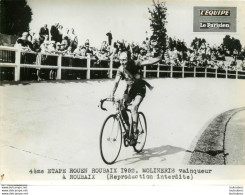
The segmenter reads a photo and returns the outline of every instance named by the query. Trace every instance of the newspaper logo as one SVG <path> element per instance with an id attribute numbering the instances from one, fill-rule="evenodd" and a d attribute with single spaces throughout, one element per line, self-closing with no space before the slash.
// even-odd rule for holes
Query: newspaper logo
<path id="1" fill-rule="evenodd" d="M 217 10 L 205 9 L 201 9 L 200 12 L 200 16 L 230 16 L 230 10 Z"/>
<path id="2" fill-rule="evenodd" d="M 231 27 L 230 23 L 216 22 L 201 22 L 200 25 L 200 29 L 208 29 L 212 28 L 221 29 L 230 29 L 230 25 Z"/>
<path id="3" fill-rule="evenodd" d="M 236 32 L 236 28 L 237 8 L 235 7 L 194 7 L 194 11 L 193 30 L 195 32 Z"/>

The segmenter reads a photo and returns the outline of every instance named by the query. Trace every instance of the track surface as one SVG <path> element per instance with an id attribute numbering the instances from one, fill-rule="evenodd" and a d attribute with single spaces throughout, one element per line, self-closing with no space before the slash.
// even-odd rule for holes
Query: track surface
<path id="1" fill-rule="evenodd" d="M 108 96 L 111 92 L 113 81 L 93 80 L 95 81 L 65 82 L 47 82 L 11 85 L 5 84 L 0 86 L 0 162 L 2 171 L 9 174 L 9 179 L 17 179 L 16 175 L 22 174 L 22 178 L 28 178 L 27 170 L 37 167 L 42 168 L 46 167 L 51 168 L 60 166 L 87 167 L 107 167 L 101 159 L 99 151 L 99 138 L 101 126 L 104 120 L 113 111 L 104 112 L 98 108 L 99 100 Z M 153 91 L 147 91 L 147 95 L 140 108 L 146 115 L 148 126 L 148 135 L 144 153 L 136 154 L 132 148 L 123 148 L 114 167 L 161 167 L 165 165 L 187 164 L 199 138 L 210 122 L 218 115 L 228 110 L 245 106 L 245 80 L 187 78 L 185 79 L 149 79 L 148 81 L 155 87 Z M 125 84 L 119 84 L 118 97 L 122 94 Z M 241 119 L 237 116 L 228 128 L 233 129 L 232 124 Z M 231 144 L 235 141 L 230 140 Z"/>
<path id="2" fill-rule="evenodd" d="M 228 124 L 226 129 L 225 144 L 225 151 L 227 155 L 225 160 L 226 164 L 231 165 L 245 165 L 245 141 L 244 143 L 245 135 L 245 112 L 244 110 L 240 112 L 239 112 L 232 117 Z"/>

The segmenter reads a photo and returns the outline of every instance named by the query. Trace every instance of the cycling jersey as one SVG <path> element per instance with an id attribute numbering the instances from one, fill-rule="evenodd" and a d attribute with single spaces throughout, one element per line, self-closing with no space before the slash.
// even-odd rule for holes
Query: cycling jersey
<path id="1" fill-rule="evenodd" d="M 141 68 L 138 61 L 134 62 L 136 61 L 130 60 L 127 64 L 127 65 L 125 68 L 122 64 L 119 68 L 117 72 L 117 75 L 115 76 L 120 76 L 122 79 L 123 81 L 125 78 L 126 84 L 130 86 L 134 84 L 134 82 L 142 77 L 142 73 Z"/>
<path id="2" fill-rule="evenodd" d="M 129 95 L 130 99 L 132 100 L 138 95 L 142 96 L 144 99 L 146 91 L 146 85 L 147 87 L 151 87 L 151 85 L 149 83 L 142 79 L 142 72 L 141 68 L 140 63 L 139 61 L 134 61 L 132 60 L 128 62 L 126 67 L 122 65 L 119 68 L 117 72 L 117 76 L 121 77 L 121 79 L 125 80 L 127 84 L 127 87 L 124 93 Z"/>

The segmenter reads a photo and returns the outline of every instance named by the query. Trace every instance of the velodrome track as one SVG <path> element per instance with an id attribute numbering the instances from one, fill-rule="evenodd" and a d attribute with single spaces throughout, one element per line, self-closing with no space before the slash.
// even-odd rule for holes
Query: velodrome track
<path id="1" fill-rule="evenodd" d="M 27 174 L 28 169 L 39 168 L 74 167 L 109 167 L 101 160 L 99 148 L 99 138 L 101 126 L 104 120 L 112 111 L 105 112 L 98 108 L 99 101 L 110 94 L 113 82 L 112 80 L 90 80 L 86 81 L 79 81 L 39 82 L 0 85 L 0 128 L 1 132 L 0 141 L 0 162 L 2 171 L 8 174 L 8 179 L 16 179 L 16 174 Z M 147 95 L 141 106 L 140 110 L 144 112 L 147 118 L 148 128 L 148 136 L 143 154 L 136 154 L 131 147 L 123 147 L 118 159 L 112 167 L 160 167 L 168 165 L 176 165 L 187 164 L 199 138 L 210 122 L 218 115 L 228 110 L 245 106 L 245 80 L 199 78 L 169 79 L 147 79 L 154 87 L 153 91 L 147 90 Z M 118 90 L 118 96 L 122 93 L 125 85 L 122 81 Z"/>

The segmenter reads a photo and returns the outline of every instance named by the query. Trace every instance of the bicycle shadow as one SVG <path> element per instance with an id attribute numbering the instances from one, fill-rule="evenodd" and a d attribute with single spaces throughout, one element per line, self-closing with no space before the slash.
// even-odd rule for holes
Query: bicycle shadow
<path id="1" fill-rule="evenodd" d="M 138 162 L 147 161 L 153 158 L 160 158 L 160 161 L 165 161 L 166 159 L 165 157 L 168 155 L 175 154 L 181 152 L 191 152 L 191 151 L 178 147 L 167 145 L 162 145 L 162 146 L 151 148 L 145 149 L 140 153 L 136 153 L 132 155 L 134 156 L 129 158 L 123 159 L 117 162 L 127 161 L 131 161 L 128 163 L 127 163 L 128 165 L 133 164 Z"/>

